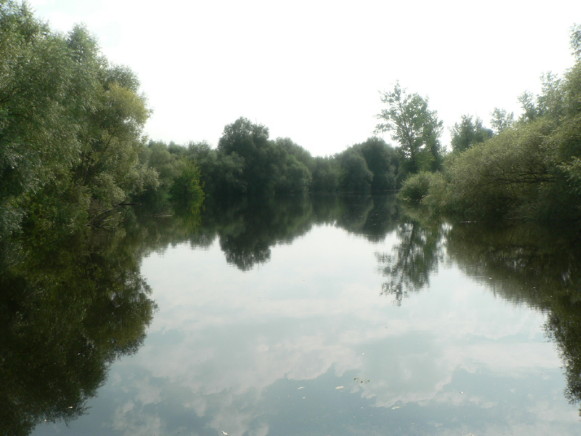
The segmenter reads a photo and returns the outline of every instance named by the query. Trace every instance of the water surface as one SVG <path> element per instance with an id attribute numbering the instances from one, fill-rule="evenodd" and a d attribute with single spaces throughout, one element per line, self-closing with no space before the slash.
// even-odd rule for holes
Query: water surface
<path id="1" fill-rule="evenodd" d="M 328 198 L 313 202 L 299 199 L 257 204 L 243 203 L 224 208 L 209 208 L 199 223 L 170 218 L 148 219 L 146 224 L 136 221 L 123 237 L 132 241 L 137 261 L 143 256 L 138 275 L 152 290 L 128 301 L 149 301 L 156 306 L 152 319 L 141 320 L 147 334 L 136 346 L 108 358 L 101 386 L 67 407 L 80 411 L 63 424 L 62 415 L 37 415 L 50 421 L 36 426 L 33 435 L 397 435 L 580 434 L 581 305 L 579 259 L 570 237 L 556 238 L 532 227 L 489 228 L 473 224 L 450 224 L 399 209 L 391 198 Z M 112 331 L 113 343 L 121 333 Z"/>

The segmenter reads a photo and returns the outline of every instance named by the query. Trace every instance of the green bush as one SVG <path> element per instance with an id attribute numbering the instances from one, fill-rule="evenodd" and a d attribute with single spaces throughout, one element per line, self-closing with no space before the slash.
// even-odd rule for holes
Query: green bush
<path id="1" fill-rule="evenodd" d="M 435 174 L 424 171 L 413 175 L 406 179 L 401 189 L 398 194 L 398 198 L 409 203 L 420 204 L 424 198 L 428 196 L 432 180 Z"/>

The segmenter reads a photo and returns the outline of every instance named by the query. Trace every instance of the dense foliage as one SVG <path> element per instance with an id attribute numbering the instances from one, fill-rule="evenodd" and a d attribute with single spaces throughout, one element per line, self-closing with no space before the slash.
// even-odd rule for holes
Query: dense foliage
<path id="1" fill-rule="evenodd" d="M 102 225 L 117 207 L 131 201 L 131 197 L 148 189 L 155 189 L 160 182 L 158 172 L 139 157 L 144 151 L 142 128 L 149 114 L 144 97 L 138 94 L 138 81 L 132 72 L 123 67 L 112 65 L 101 55 L 94 40 L 83 27 L 75 27 L 67 36 L 52 32 L 46 25 L 35 19 L 26 5 L 4 0 L 0 4 L 0 238 L 32 223 L 49 228 L 56 224 L 74 228 L 87 223 Z M 191 196 L 196 189 L 196 170 L 186 165 L 171 174 L 183 178 L 178 182 Z"/>
<path id="2" fill-rule="evenodd" d="M 428 100 L 415 93 L 410 95 L 397 83 L 392 90 L 382 95 L 382 101 L 386 106 L 378 116 L 380 122 L 377 126 L 378 131 L 391 133 L 392 137 L 400 146 L 399 150 L 406 170 L 404 174 L 413 174 L 425 170 L 440 170 L 442 161 L 442 151 L 439 139 L 443 124 L 438 118 L 436 112 L 428 108 Z"/>
<path id="3" fill-rule="evenodd" d="M 214 199 L 241 197 L 270 197 L 276 195 L 302 195 L 308 193 L 376 193 L 396 191 L 401 177 L 400 158 L 396 151 L 381 139 L 373 137 L 360 144 L 356 144 L 333 156 L 325 157 L 314 157 L 306 150 L 288 138 L 270 139 L 268 127 L 253 123 L 245 118 L 240 118 L 225 127 L 217 148 L 211 148 L 207 143 L 191 143 L 183 147 L 155 142 L 150 143 L 146 152 L 148 165 L 157 170 L 161 177 L 170 170 L 161 168 L 169 163 L 171 156 L 194 163 L 199 172 L 204 194 Z M 162 149 L 165 157 L 160 159 Z"/>
<path id="4" fill-rule="evenodd" d="M 496 111 L 494 127 L 498 133 L 491 137 L 489 132 L 478 123 L 466 118 L 456 127 L 452 141 L 455 153 L 447 157 L 443 172 L 434 177 L 425 175 L 408 179 L 401 192 L 401 198 L 415 202 L 420 202 L 467 219 L 495 219 L 506 218 L 532 220 L 560 220 L 577 221 L 581 219 L 581 61 L 578 57 L 575 65 L 560 79 L 553 75 L 546 75 L 541 95 L 524 94 L 520 99 L 524 113 L 518 121 L 512 122 L 512 116 Z"/>
<path id="5" fill-rule="evenodd" d="M 419 202 L 468 218 L 580 219 L 581 215 L 581 68 L 579 58 L 579 28 L 571 36 L 578 63 L 561 79 L 547 74 L 541 95 L 522 94 L 523 115 L 515 122 L 513 114 L 496 108 L 489 130 L 480 119 L 466 115 L 452 128 L 451 153 L 445 157 L 440 141 L 442 123 L 423 96 L 408 93 L 398 83 L 381 97 L 385 107 L 380 111 L 377 131 L 390 133 L 399 147 L 394 148 L 375 136 L 332 156 L 315 157 L 288 138 L 269 139 L 269 128 L 241 117 L 225 127 L 216 149 L 202 143 L 179 145 L 145 140 L 141 132 L 149 112 L 135 75 L 126 68 L 112 65 L 99 53 L 96 43 L 83 27 L 76 27 L 66 35 L 56 33 L 33 17 L 26 5 L 8 0 L 0 1 L 0 239 L 28 226 L 49 229 L 56 225 L 74 229 L 86 224 L 101 226 L 114 218 L 119 206 L 142 203 L 161 213 L 171 208 L 199 211 L 205 197 L 224 198 L 314 193 L 384 193 L 401 189 L 401 199 Z"/>

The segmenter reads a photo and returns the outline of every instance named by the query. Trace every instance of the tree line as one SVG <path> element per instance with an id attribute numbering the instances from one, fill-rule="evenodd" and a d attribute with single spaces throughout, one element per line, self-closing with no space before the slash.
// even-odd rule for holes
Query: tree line
<path id="1" fill-rule="evenodd" d="M 400 190 L 400 198 L 467 218 L 486 217 L 562 218 L 577 219 L 581 216 L 581 148 L 579 144 L 581 80 L 579 28 L 575 28 L 572 39 L 577 61 L 562 79 L 548 74 L 541 95 L 524 94 L 520 99 L 524 113 L 516 122 L 513 115 L 496 108 L 489 130 L 480 119 L 466 115 L 452 128 L 451 153 L 447 153 L 440 141 L 443 125 L 425 97 L 408 92 L 398 84 L 383 94 L 376 134 L 389 132 L 397 147 L 391 146 L 379 137 L 372 137 L 332 156 L 314 156 L 288 138 L 270 139 L 268 127 L 240 118 L 225 127 L 216 149 L 204 143 L 174 144 L 147 140 L 142 129 L 150 113 L 136 77 L 128 68 L 113 65 L 101 54 L 97 44 L 85 28 L 78 26 L 67 34 L 56 33 L 33 16 L 27 5 L 13 0 L 0 0 L 0 239 L 16 232 L 33 228 L 43 231 L 58 225 L 73 229 L 83 225 L 104 226 L 115 222 L 119 208 L 141 202 L 160 212 L 175 207 L 197 212 L 205 198 L 215 201 L 225 198 L 315 193 L 381 193 Z"/>
<path id="2" fill-rule="evenodd" d="M 2 0 L 0 6 L 0 239 L 21 231 L 45 231 L 64 226 L 72 230 L 87 225 L 100 227 L 113 224 L 119 215 L 114 213 L 124 206 L 142 203 L 159 212 L 172 208 L 199 209 L 205 197 L 215 199 L 257 195 L 302 194 L 309 192 L 383 192 L 397 189 L 403 179 L 399 153 L 379 138 L 372 138 L 332 157 L 315 157 L 288 138 L 269 139 L 268 128 L 241 118 L 226 126 L 216 149 L 200 142 L 181 145 L 148 140 L 143 134 L 143 127 L 150 113 L 135 74 L 127 68 L 111 64 L 100 52 L 95 40 L 83 26 L 76 26 L 67 35 L 52 31 L 48 25 L 36 19 L 26 4 L 11 0 Z"/>
<path id="3" fill-rule="evenodd" d="M 314 157 L 306 150 L 288 138 L 270 139 L 268 127 L 240 118 L 225 127 L 217 147 L 213 148 L 205 143 L 192 143 L 182 146 L 155 141 L 149 142 L 147 150 L 147 164 L 163 173 L 165 162 L 174 159 L 184 159 L 195 164 L 199 171 L 204 194 L 213 199 L 247 196 L 257 196 L 261 197 L 282 194 L 303 194 L 311 192 L 326 193 L 375 193 L 396 191 L 399 181 L 400 161 L 396 150 L 379 138 L 373 137 L 362 143 L 353 145 L 346 150 L 333 156 Z"/>
<path id="4" fill-rule="evenodd" d="M 514 115 L 498 109 L 494 111 L 492 123 L 495 130 L 485 128 L 479 120 L 466 116 L 454 127 L 452 142 L 453 151 L 446 156 L 438 172 L 421 171 L 407 179 L 399 194 L 400 198 L 411 202 L 418 203 L 463 219 L 478 220 L 518 219 L 523 220 L 580 222 L 581 213 L 581 26 L 574 26 L 572 33 L 572 46 L 575 56 L 575 64 L 561 77 L 551 74 L 544 75 L 541 94 L 524 93 L 519 99 L 523 114 L 515 120 Z"/>

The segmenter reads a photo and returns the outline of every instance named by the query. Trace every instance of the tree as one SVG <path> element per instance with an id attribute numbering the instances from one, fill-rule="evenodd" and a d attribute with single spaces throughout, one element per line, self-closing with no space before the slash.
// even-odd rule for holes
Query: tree
<path id="1" fill-rule="evenodd" d="M 493 136 L 492 130 L 484 127 L 481 120 L 478 118 L 473 119 L 473 117 L 469 115 L 463 115 L 460 123 L 456 123 L 452 129 L 452 135 L 451 144 L 454 152 L 461 152 L 469 148 L 478 143 L 480 143 Z"/>
<path id="2" fill-rule="evenodd" d="M 316 157 L 312 177 L 312 191 L 315 192 L 333 193 L 338 191 L 340 170 L 337 160 L 331 157 Z"/>
<path id="3" fill-rule="evenodd" d="M 313 159 L 308 152 L 288 138 L 278 138 L 272 143 L 274 164 L 276 169 L 275 178 L 275 191 L 278 193 L 305 193 L 309 191 L 312 180 L 312 174 L 310 169 L 313 165 Z"/>
<path id="4" fill-rule="evenodd" d="M 28 220 L 44 221 L 46 228 L 56 221 L 67 222 L 71 226 L 83 225 L 89 220 L 94 222 L 147 186 L 155 183 L 155 173 L 147 169 L 138 159 L 144 145 L 140 133 L 149 114 L 144 98 L 137 93 L 139 84 L 133 73 L 127 69 L 110 65 L 99 53 L 97 44 L 83 27 L 76 27 L 67 35 L 55 33 L 33 17 L 27 6 L 9 0 L 0 3 L 0 148 L 0 238 L 18 230 Z"/>
<path id="5" fill-rule="evenodd" d="M 246 185 L 247 192 L 251 194 L 272 194 L 274 191 L 275 168 L 272 159 L 274 150 L 269 140 L 269 129 L 262 125 L 252 123 L 247 119 L 241 117 L 231 124 L 226 126 L 218 145 L 218 152 L 228 155 L 236 155 L 240 157 L 244 160 L 244 165 L 242 178 Z"/>
<path id="6" fill-rule="evenodd" d="M 399 143 L 401 153 L 405 161 L 407 173 L 416 173 L 421 170 L 435 170 L 440 168 L 442 163 L 441 146 L 439 140 L 443 124 L 437 117 L 436 112 L 429 110 L 427 100 L 417 94 L 408 94 L 397 82 L 392 91 L 383 93 L 381 101 L 388 106 L 380 111 L 378 117 L 381 121 L 376 127 L 377 132 L 390 132 L 393 139 Z"/>
<path id="7" fill-rule="evenodd" d="M 543 116 L 549 117 L 558 120 L 565 115 L 566 103 L 566 92 L 564 88 L 565 82 L 556 75 L 552 73 L 547 73 L 542 76 L 542 93 L 536 96 L 529 92 L 525 92 L 519 97 L 519 101 L 523 109 L 523 114 L 519 120 L 523 122 L 529 122 Z"/>
<path id="8" fill-rule="evenodd" d="M 350 148 L 343 153 L 340 157 L 341 172 L 340 175 L 340 187 L 342 191 L 347 192 L 369 193 L 371 188 L 371 184 L 373 177 L 373 173 L 370 171 L 364 158 L 357 150 Z"/>
<path id="9" fill-rule="evenodd" d="M 8 1 L 0 5 L 0 234 L 9 234 L 19 228 L 29 209 L 31 197 L 51 183 L 66 183 L 69 177 L 67 171 L 77 158 L 76 152 L 78 145 L 76 134 L 78 123 L 72 116 L 78 109 L 79 102 L 90 99 L 87 87 L 74 86 L 83 80 L 83 68 L 75 62 L 63 38 L 50 33 L 48 27 L 35 19 L 26 5 Z"/>
<path id="10" fill-rule="evenodd" d="M 362 155 L 366 162 L 368 169 L 372 172 L 371 192 L 376 193 L 390 191 L 394 191 L 397 187 L 398 181 L 399 159 L 395 150 L 382 139 L 377 137 L 373 137 L 360 144 L 355 145 L 354 148 Z"/>
<path id="11" fill-rule="evenodd" d="M 490 122 L 492 126 L 495 133 L 498 134 L 511 127 L 514 123 L 514 114 L 503 109 L 495 108 L 492 113 L 492 117 Z"/>
<path id="12" fill-rule="evenodd" d="M 576 25 L 572 26 L 571 33 L 571 42 L 570 42 L 573 53 L 577 61 L 581 61 L 581 25 Z"/>

